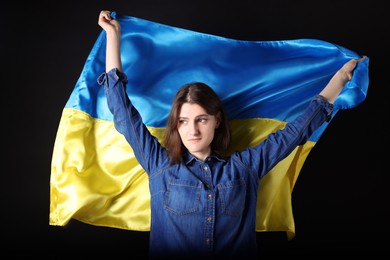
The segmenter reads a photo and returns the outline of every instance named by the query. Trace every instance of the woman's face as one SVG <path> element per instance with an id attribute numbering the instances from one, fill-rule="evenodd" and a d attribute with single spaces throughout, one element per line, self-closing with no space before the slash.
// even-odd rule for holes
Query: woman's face
<path id="1" fill-rule="evenodd" d="M 178 126 L 177 126 L 179 134 L 184 145 L 188 150 L 192 154 L 199 159 L 203 160 L 210 155 L 211 151 L 211 147 L 210 145 L 214 137 L 215 129 L 219 126 L 219 121 L 215 116 L 207 114 L 207 113 L 200 105 L 196 104 L 184 103 L 180 110 L 179 117 Z"/>

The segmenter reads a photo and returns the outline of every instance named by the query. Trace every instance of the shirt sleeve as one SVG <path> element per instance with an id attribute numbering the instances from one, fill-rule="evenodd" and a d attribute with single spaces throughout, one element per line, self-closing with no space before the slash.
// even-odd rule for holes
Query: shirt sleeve
<path id="1" fill-rule="evenodd" d="M 313 97 L 308 106 L 299 116 L 290 122 L 282 129 L 268 135 L 264 141 L 255 147 L 246 149 L 240 153 L 235 153 L 235 157 L 243 163 L 257 175 L 257 177 L 261 178 L 266 174 L 278 163 L 289 155 L 297 146 L 305 143 L 316 129 L 317 129 L 325 122 L 330 121 L 333 110 L 333 104 L 329 103 L 325 98 L 319 95 Z"/>
<path id="2" fill-rule="evenodd" d="M 168 157 L 165 149 L 160 144 L 157 138 L 151 135 L 151 134 L 143 122 L 139 112 L 133 105 L 126 92 L 126 85 L 128 81 L 126 75 L 116 68 L 114 68 L 108 72 L 102 73 L 97 80 L 99 85 L 103 85 L 107 99 L 108 107 L 112 114 L 115 127 L 119 133 L 123 135 L 132 148 L 137 159 L 140 164 L 145 170 L 149 174 L 168 164 Z"/>

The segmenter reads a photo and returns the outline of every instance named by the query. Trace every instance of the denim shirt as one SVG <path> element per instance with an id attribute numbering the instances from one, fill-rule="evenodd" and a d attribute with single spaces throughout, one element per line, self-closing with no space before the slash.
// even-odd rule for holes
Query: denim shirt
<path id="1" fill-rule="evenodd" d="M 140 115 L 127 96 L 125 88 L 127 81 L 127 76 L 115 68 L 107 73 L 102 73 L 97 82 L 104 87 L 109 108 L 112 113 L 115 127 L 126 139 L 131 146 L 138 161 L 148 175 L 151 198 L 151 219 L 149 253 L 151 258 L 178 256 L 193 256 L 256 257 L 257 248 L 256 239 L 256 217 L 257 197 L 260 179 L 281 160 L 287 156 L 299 145 L 305 143 L 314 130 L 330 118 L 334 106 L 318 95 L 313 98 L 304 112 L 294 120 L 286 125 L 284 129 L 271 134 L 260 144 L 252 148 L 248 148 L 240 152 L 235 152 L 225 159 L 214 152 L 203 161 L 198 159 L 188 152 L 178 164 L 171 164 L 167 152 L 155 137 L 151 135 L 144 124 Z"/>

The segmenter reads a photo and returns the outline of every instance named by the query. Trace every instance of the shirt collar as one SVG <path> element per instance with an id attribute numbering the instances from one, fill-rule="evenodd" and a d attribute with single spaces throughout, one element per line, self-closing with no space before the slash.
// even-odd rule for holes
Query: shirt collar
<path id="1" fill-rule="evenodd" d="M 183 157 L 183 162 L 187 165 L 194 161 L 201 161 L 198 159 L 193 155 L 190 152 L 186 151 Z M 206 161 L 215 160 L 223 162 L 226 162 L 226 159 L 222 157 L 217 153 L 213 151 L 211 155 L 206 159 Z"/>

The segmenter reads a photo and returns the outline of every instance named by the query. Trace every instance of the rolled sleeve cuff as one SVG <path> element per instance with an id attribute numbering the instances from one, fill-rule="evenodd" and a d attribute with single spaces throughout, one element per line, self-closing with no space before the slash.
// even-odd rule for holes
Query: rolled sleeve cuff
<path id="1" fill-rule="evenodd" d="M 317 95 L 313 97 L 313 102 L 317 102 L 318 104 L 324 108 L 326 115 L 326 122 L 328 122 L 332 119 L 331 118 L 333 111 L 334 105 L 328 102 L 324 97 L 320 95 Z"/>
<path id="2" fill-rule="evenodd" d="M 110 70 L 110 71 L 102 73 L 98 78 L 97 81 L 99 85 L 105 85 L 110 88 L 111 87 L 115 86 L 118 82 L 127 83 L 128 80 L 126 75 L 122 72 L 117 69 L 118 68 L 114 68 Z"/>

